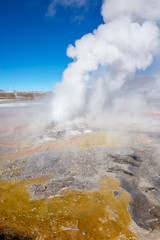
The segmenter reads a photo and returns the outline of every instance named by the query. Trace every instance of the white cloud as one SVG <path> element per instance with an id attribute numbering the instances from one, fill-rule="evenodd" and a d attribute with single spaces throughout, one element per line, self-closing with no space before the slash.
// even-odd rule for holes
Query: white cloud
<path id="1" fill-rule="evenodd" d="M 136 19 L 136 21 L 141 20 L 152 20 L 156 21 L 160 20 L 160 1 L 158 0 L 105 0 L 102 6 L 102 14 L 105 22 L 109 21 L 124 15 L 129 17 L 132 19 Z"/>
<path id="2" fill-rule="evenodd" d="M 84 7 L 84 9 L 87 5 L 87 0 L 53 0 L 48 7 L 48 12 L 47 10 L 46 16 L 50 17 L 54 17 L 55 13 L 56 15 L 56 10 L 57 6 L 63 6 L 65 8 L 69 7 L 78 8 Z"/>

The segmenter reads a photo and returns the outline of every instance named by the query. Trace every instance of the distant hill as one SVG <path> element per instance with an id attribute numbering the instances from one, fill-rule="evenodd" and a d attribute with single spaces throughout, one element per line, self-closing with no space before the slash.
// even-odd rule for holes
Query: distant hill
<path id="1" fill-rule="evenodd" d="M 8 91 L 0 90 L 0 99 L 9 99 L 13 100 L 11 99 L 24 100 L 33 100 L 37 98 L 38 96 L 38 98 L 53 94 L 52 91 L 43 91 L 45 92 L 41 91 Z"/>

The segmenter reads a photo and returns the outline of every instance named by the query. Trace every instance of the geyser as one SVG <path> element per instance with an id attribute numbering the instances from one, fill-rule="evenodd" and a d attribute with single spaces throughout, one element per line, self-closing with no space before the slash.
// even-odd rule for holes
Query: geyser
<path id="1" fill-rule="evenodd" d="M 104 0 L 102 6 L 101 12 L 103 17 L 104 23 L 91 33 L 84 35 L 81 39 L 76 41 L 74 46 L 70 45 L 67 50 L 67 55 L 74 60 L 63 73 L 63 81 L 55 86 L 55 93 L 53 103 L 53 119 L 57 122 L 62 122 L 74 119 L 78 117 L 90 116 L 95 117 L 100 116 L 102 112 L 107 114 L 108 109 L 119 111 L 117 107 L 120 104 L 124 105 L 128 103 L 128 112 L 131 105 L 127 102 L 130 101 L 134 106 L 130 109 L 136 109 L 139 103 L 135 105 L 135 101 L 142 101 L 143 97 L 136 92 L 133 100 L 130 87 L 128 87 L 126 93 L 126 85 L 130 86 L 130 82 L 134 81 L 137 70 L 144 70 L 152 64 L 155 56 L 159 54 L 160 46 L 160 30 L 158 24 L 160 17 L 160 0 Z"/>

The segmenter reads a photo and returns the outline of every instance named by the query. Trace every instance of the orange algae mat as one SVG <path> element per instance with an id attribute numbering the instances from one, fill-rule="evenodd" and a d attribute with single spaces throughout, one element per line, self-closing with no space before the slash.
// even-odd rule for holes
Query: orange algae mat
<path id="1" fill-rule="evenodd" d="M 33 239 L 55 239 L 64 240 L 71 239 L 75 240 L 78 239 L 101 240 L 110 239 L 114 240 L 127 239 L 137 239 L 137 235 L 130 230 L 131 217 L 128 211 L 128 206 L 130 199 L 130 195 L 124 191 L 119 186 L 119 181 L 112 177 L 105 177 L 98 182 L 101 187 L 97 190 L 92 192 L 86 191 L 79 191 L 70 189 L 62 191 L 59 196 L 57 196 L 47 199 L 33 200 L 27 190 L 27 186 L 31 184 L 38 183 L 47 184 L 47 180 L 39 179 L 20 181 L 14 180 L 4 181 L 0 181 L 0 227 L 2 228 L 8 226 L 21 233 L 24 232 L 29 235 Z M 118 191 L 119 193 L 117 199 L 114 195 L 113 191 Z"/>
<path id="2" fill-rule="evenodd" d="M 70 136 L 54 141 L 48 141 L 37 144 L 34 145 L 30 144 L 22 144 L 17 142 L 15 143 L 5 144 L 1 144 L 2 146 L 9 147 L 20 147 L 18 151 L 17 148 L 15 152 L 10 152 L 3 156 L 0 156 L 0 160 L 13 159 L 11 160 L 18 158 L 16 157 L 20 157 L 39 152 L 41 152 L 55 148 L 60 149 L 69 148 L 73 147 L 74 148 L 82 149 L 91 147 L 102 146 L 113 147 L 122 146 L 128 142 L 128 136 L 122 136 L 122 134 L 118 134 L 112 131 L 108 132 L 94 132 L 86 134 L 84 134 L 76 136 Z"/>

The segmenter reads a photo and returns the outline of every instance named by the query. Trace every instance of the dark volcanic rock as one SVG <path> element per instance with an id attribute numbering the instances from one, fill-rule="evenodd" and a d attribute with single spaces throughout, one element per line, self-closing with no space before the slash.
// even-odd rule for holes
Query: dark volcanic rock
<path id="1" fill-rule="evenodd" d="M 29 236 L 27 233 L 22 232 L 21 233 L 18 229 L 9 227 L 7 226 L 0 226 L 0 239 L 3 240 L 31 240 L 35 239 L 35 238 L 34 234 L 33 236 Z"/>
<path id="2" fill-rule="evenodd" d="M 129 182 L 123 179 L 121 182 L 122 186 L 125 190 L 131 194 L 132 198 L 129 205 L 129 210 L 133 219 L 139 226 L 148 230 L 152 230 L 152 224 L 150 223 L 157 221 L 157 218 L 153 215 L 151 211 L 153 208 L 152 204 L 149 201 L 146 197 L 146 196 L 141 193 L 138 189 L 134 182 Z"/>

